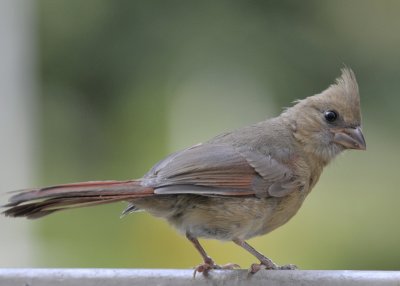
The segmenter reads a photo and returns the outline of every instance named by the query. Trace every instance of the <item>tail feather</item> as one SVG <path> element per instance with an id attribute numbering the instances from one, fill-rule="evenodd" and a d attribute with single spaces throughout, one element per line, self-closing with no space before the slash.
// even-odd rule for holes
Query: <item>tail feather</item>
<path id="1" fill-rule="evenodd" d="M 77 183 L 53 186 L 44 188 L 30 189 L 18 191 L 9 199 L 9 203 L 5 207 L 9 208 L 3 212 L 6 216 L 17 217 L 38 218 L 52 213 L 58 211 L 66 209 L 110 203 L 118 201 L 128 201 L 134 198 L 144 197 L 153 195 L 154 193 L 152 188 L 142 186 L 139 180 L 132 180 L 128 181 L 98 181 Z"/>

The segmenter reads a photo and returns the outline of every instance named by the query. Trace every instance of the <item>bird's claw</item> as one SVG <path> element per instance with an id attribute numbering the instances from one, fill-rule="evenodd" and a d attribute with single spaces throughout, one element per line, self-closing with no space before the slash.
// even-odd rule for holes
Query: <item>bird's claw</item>
<path id="1" fill-rule="evenodd" d="M 240 267 L 238 264 L 230 263 L 223 265 L 219 265 L 215 264 L 212 260 L 212 262 L 204 262 L 204 263 L 197 266 L 195 268 L 193 275 L 193 277 L 195 277 L 197 273 L 203 273 L 204 276 L 208 276 L 208 272 L 211 270 L 232 270 Z"/>
<path id="2" fill-rule="evenodd" d="M 296 265 L 292 264 L 288 264 L 286 265 L 280 266 L 279 265 L 278 270 L 297 270 L 298 268 Z"/>
<path id="3" fill-rule="evenodd" d="M 293 264 L 289 264 L 281 266 L 279 266 L 273 263 L 274 264 L 270 264 L 266 265 L 264 263 L 256 264 L 257 263 L 250 265 L 249 273 L 254 274 L 261 270 L 265 269 L 268 270 L 296 270 L 297 268 L 297 266 Z"/>

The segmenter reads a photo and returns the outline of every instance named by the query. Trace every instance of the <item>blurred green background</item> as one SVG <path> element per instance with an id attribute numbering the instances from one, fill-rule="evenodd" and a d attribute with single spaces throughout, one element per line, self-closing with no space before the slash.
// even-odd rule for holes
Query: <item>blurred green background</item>
<path id="1" fill-rule="evenodd" d="M 160 159 L 172 152 L 207 139 L 222 132 L 275 116 L 294 100 L 318 93 L 334 82 L 344 64 L 353 68 L 359 81 L 363 112 L 363 128 L 368 147 L 366 152 L 346 152 L 326 169 L 319 183 L 296 216 L 286 225 L 266 236 L 249 240 L 250 244 L 280 264 L 293 263 L 304 269 L 400 269 L 399 190 L 399 124 L 398 107 L 400 103 L 400 1 L 248 1 L 118 0 L 34 0 L 36 31 L 37 99 L 36 178 L 32 184 L 43 185 L 91 180 L 139 178 Z M 69 211 L 30 222 L 35 256 L 31 267 L 189 268 L 201 262 L 199 255 L 189 242 L 163 221 L 141 212 L 119 220 L 124 203 Z M 255 261 L 253 257 L 232 243 L 202 241 L 209 254 L 219 263 L 235 262 L 245 268 Z"/>

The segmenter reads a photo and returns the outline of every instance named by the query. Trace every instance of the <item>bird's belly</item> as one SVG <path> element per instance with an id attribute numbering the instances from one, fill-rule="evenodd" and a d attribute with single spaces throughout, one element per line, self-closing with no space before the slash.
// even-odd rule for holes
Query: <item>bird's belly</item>
<path id="1" fill-rule="evenodd" d="M 267 233 L 287 222 L 297 211 L 300 207 L 303 200 L 299 195 L 294 194 L 281 198 L 265 198 L 247 197 L 243 198 L 233 197 L 210 197 L 187 195 L 177 199 L 178 203 L 174 205 L 175 211 L 170 213 L 171 215 L 166 217 L 168 221 L 183 233 L 190 232 L 194 237 L 199 237 L 222 240 L 231 240 L 235 238 L 246 239 Z"/>

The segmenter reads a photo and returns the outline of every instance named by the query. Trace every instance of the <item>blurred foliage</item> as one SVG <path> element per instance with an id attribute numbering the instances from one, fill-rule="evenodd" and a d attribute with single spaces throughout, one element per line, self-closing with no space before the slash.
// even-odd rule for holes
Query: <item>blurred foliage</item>
<path id="1" fill-rule="evenodd" d="M 398 124 L 397 109 L 400 99 L 399 63 L 400 37 L 399 1 L 255 1 L 118 0 L 38 0 L 37 4 L 39 19 L 39 59 L 41 79 L 42 177 L 38 183 L 42 185 L 66 182 L 102 179 L 124 179 L 140 177 L 156 162 L 167 154 L 228 129 L 236 128 L 278 114 L 281 107 L 290 105 L 291 101 L 317 93 L 331 84 L 345 63 L 355 70 L 360 86 L 368 151 L 347 153 L 329 167 L 299 213 L 290 223 L 268 235 L 249 241 L 258 249 L 279 263 L 294 263 L 305 269 L 398 269 L 400 232 L 397 226 L 399 194 L 396 179 L 398 171 Z M 34 222 L 39 243 L 36 267 L 190 267 L 200 262 L 200 257 L 191 245 L 164 222 L 141 213 L 117 219 L 125 204 L 117 204 L 62 213 Z M 218 263 L 236 262 L 246 268 L 255 259 L 233 244 L 207 241 L 205 247 Z"/>

